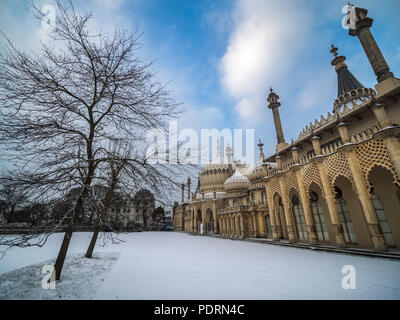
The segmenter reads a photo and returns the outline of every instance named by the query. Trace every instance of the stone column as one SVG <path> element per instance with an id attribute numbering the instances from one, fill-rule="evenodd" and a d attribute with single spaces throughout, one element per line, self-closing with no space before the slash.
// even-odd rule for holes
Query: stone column
<path id="1" fill-rule="evenodd" d="M 253 229 L 253 233 L 252 235 L 255 239 L 257 236 L 257 232 L 256 217 L 255 218 L 256 213 L 255 212 L 251 212 L 252 222 Z"/>
<path id="2" fill-rule="evenodd" d="M 243 214 L 240 214 L 239 216 L 241 228 L 240 237 L 243 238 L 245 237 L 244 228 Z"/>
<path id="3" fill-rule="evenodd" d="M 295 242 L 296 240 L 296 236 L 295 229 L 294 227 L 292 214 L 290 210 L 290 206 L 288 198 L 286 192 L 286 186 L 283 179 L 283 176 L 279 177 L 279 178 L 281 193 L 282 200 L 284 208 L 287 227 L 289 239 L 289 241 Z"/>
<path id="4" fill-rule="evenodd" d="M 204 208 L 204 205 L 202 204 L 201 214 L 202 216 L 201 228 L 200 233 L 204 235 L 205 233 L 205 229 L 206 229 L 205 225 L 206 220 L 206 216 Z"/>
<path id="5" fill-rule="evenodd" d="M 265 186 L 266 193 L 267 197 L 268 209 L 270 217 L 271 224 L 272 234 L 274 240 L 278 240 L 279 239 L 281 235 L 279 233 L 276 221 L 274 209 L 274 205 L 272 192 L 270 188 L 267 183 Z"/>
<path id="6" fill-rule="evenodd" d="M 267 232 L 266 229 L 265 218 L 263 213 L 261 212 L 257 214 L 258 222 L 259 222 L 258 225 L 259 225 L 258 232 L 258 236 L 261 237 L 266 237 Z"/>
<path id="7" fill-rule="evenodd" d="M 237 214 L 235 214 L 235 226 L 236 228 L 235 237 L 238 238 L 240 237 L 239 228 L 239 215 Z"/>
<path id="8" fill-rule="evenodd" d="M 378 251 L 386 250 L 386 243 L 382 233 L 378 219 L 363 178 L 360 166 L 359 165 L 356 154 L 353 147 L 347 151 L 347 156 L 349 164 L 356 187 L 358 196 L 359 198 L 368 227 L 374 249 Z"/>
<path id="9" fill-rule="evenodd" d="M 197 224 L 198 223 L 197 216 L 197 210 L 196 213 L 194 215 L 194 224 L 193 233 L 197 234 L 197 227 L 198 229 Z"/>
<path id="10" fill-rule="evenodd" d="M 318 161 L 317 164 L 319 171 L 325 195 L 326 202 L 328 206 L 328 208 L 333 228 L 334 226 L 335 240 L 337 245 L 343 247 L 346 245 L 342 226 L 341 224 L 334 197 L 334 193 L 331 186 L 326 169 L 322 161 Z"/>
<path id="11" fill-rule="evenodd" d="M 300 199 L 303 210 L 305 217 L 307 232 L 310 244 L 314 244 L 318 243 L 318 239 L 314 222 L 309 202 L 309 198 L 305 189 L 303 177 L 301 173 L 300 169 L 299 167 L 296 171 L 297 182 L 299 187 Z"/>

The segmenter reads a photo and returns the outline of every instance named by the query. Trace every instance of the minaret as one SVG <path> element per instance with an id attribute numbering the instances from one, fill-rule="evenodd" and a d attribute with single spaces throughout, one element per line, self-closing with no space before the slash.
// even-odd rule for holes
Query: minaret
<path id="1" fill-rule="evenodd" d="M 191 189 L 190 188 L 191 180 L 189 176 L 187 181 L 188 193 L 188 198 L 190 201 L 190 191 Z"/>
<path id="2" fill-rule="evenodd" d="M 335 99 L 333 112 L 337 114 L 338 110 L 347 103 L 349 108 L 353 108 L 352 102 L 357 99 L 361 100 L 365 98 L 371 99 L 375 94 L 373 89 L 366 88 L 349 70 L 345 62 L 346 58 L 345 56 L 339 56 L 337 52 L 339 49 L 332 44 L 330 52 L 334 55 L 334 58 L 330 64 L 334 66 L 337 73 L 338 85 L 338 92 L 337 99 Z"/>
<path id="3" fill-rule="evenodd" d="M 232 158 L 233 152 L 232 154 L 232 149 L 228 142 L 226 149 L 225 153 L 226 153 L 227 160 L 228 166 L 228 174 L 231 176 L 233 173 L 232 162 Z"/>
<path id="4" fill-rule="evenodd" d="M 379 94 L 382 94 L 378 88 L 384 89 L 383 86 L 379 86 L 380 83 L 388 79 L 393 85 L 400 85 L 399 80 L 394 78 L 394 76 L 389 67 L 370 30 L 374 19 L 367 17 L 368 10 L 348 4 L 349 11 L 347 16 L 347 20 L 349 27 L 349 35 L 358 37 L 377 78 L 378 83 L 377 88 Z"/>
<path id="5" fill-rule="evenodd" d="M 182 205 L 184 202 L 184 193 L 185 185 L 183 184 L 181 184 L 181 199 Z"/>
<path id="6" fill-rule="evenodd" d="M 276 93 L 274 93 L 272 88 L 271 86 L 269 95 L 267 99 L 269 103 L 268 107 L 272 110 L 274 121 L 276 131 L 277 139 L 277 144 L 276 149 L 278 153 L 281 149 L 288 145 L 285 142 L 280 116 L 278 108 L 281 106 L 280 102 L 278 101 L 279 97 Z"/>
<path id="7" fill-rule="evenodd" d="M 263 152 L 263 148 L 264 144 L 262 143 L 261 139 L 259 139 L 258 148 L 259 146 L 260 154 L 260 158 L 259 158 L 261 162 L 263 162 L 265 157 L 264 153 Z"/>

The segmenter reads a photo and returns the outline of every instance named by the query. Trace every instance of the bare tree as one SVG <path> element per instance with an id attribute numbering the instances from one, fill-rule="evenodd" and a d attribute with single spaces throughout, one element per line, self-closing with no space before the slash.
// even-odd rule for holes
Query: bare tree
<path id="1" fill-rule="evenodd" d="M 147 130 L 154 128 L 165 128 L 168 119 L 179 114 L 179 106 L 170 96 L 170 91 L 156 80 L 150 64 L 137 59 L 136 51 L 141 47 L 139 34 L 118 29 L 112 34 L 90 34 L 87 25 L 92 13 L 82 14 L 76 11 L 71 2 L 65 3 L 58 1 L 56 23 L 50 34 L 52 41 L 49 45 L 43 44 L 40 53 L 25 52 L 18 49 L 6 35 L 2 33 L 7 43 L 0 57 L 0 140 L 9 152 L 2 156 L 18 165 L 18 170 L 13 171 L 14 181 L 30 187 L 35 198 L 48 199 L 61 196 L 73 187 L 80 187 L 80 192 L 68 217 L 68 226 L 55 265 L 56 279 L 59 280 L 71 237 L 78 218 L 82 211 L 84 199 L 88 197 L 91 185 L 100 164 L 108 159 L 107 147 L 110 141 L 121 140 L 138 145 Z M 33 245 L 25 241 L 13 244 L 22 246 Z M 41 20 L 42 15 L 39 9 L 32 8 Z"/>
<path id="2" fill-rule="evenodd" d="M 121 195 L 128 199 L 134 200 L 133 194 L 137 194 L 147 189 L 152 195 L 153 200 L 165 205 L 169 204 L 180 184 L 175 181 L 175 177 L 188 173 L 193 166 L 185 166 L 181 164 L 172 165 L 164 164 L 152 164 L 148 158 L 153 156 L 148 154 L 143 150 L 135 150 L 134 146 L 118 143 L 111 148 L 108 157 L 109 160 L 102 163 L 103 168 L 98 172 L 102 175 L 96 178 L 100 181 L 104 182 L 107 187 L 102 199 L 99 199 L 97 195 L 92 196 L 91 201 L 97 215 L 95 230 L 85 256 L 88 258 L 92 257 L 93 251 L 100 231 L 102 226 L 107 225 L 107 221 L 113 217 L 109 210 L 113 202 L 113 197 L 121 198 Z M 103 233 L 103 239 L 109 239 L 114 242 L 114 235 L 119 230 L 112 230 L 113 232 Z M 120 213 L 123 220 L 129 219 L 129 214 Z M 117 242 L 122 241 L 117 237 Z"/>

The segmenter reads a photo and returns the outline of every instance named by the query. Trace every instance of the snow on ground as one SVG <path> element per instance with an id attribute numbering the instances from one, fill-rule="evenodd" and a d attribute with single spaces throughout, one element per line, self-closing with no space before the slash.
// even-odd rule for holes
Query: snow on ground
<path id="1" fill-rule="evenodd" d="M 118 257 L 120 253 L 98 253 L 90 259 L 83 258 L 83 255 L 72 255 L 67 257 L 64 266 L 61 281 L 56 283 L 54 290 L 50 289 L 44 290 L 42 286 L 43 279 L 46 274 L 50 274 L 50 270 L 46 270 L 42 273 L 44 265 L 50 266 L 54 265 L 55 259 L 36 264 L 19 269 L 0 275 L 0 299 L 4 299 L 8 300 L 15 299 L 38 299 L 42 300 L 59 299 L 91 299 Z M 47 287 L 46 282 L 48 278 L 44 278 L 44 282 Z"/>
<path id="2" fill-rule="evenodd" d="M 24 282 L 23 274 L 33 269 L 39 274 L 43 265 L 47 264 L 49 259 L 54 259 L 62 241 L 62 234 L 53 235 L 47 244 L 42 248 L 13 249 L 0 262 L 0 297 L 4 297 L 3 290 L 18 281 L 17 290 L 13 291 L 12 298 L 58 298 L 59 296 L 67 298 L 122 299 L 400 299 L 400 261 L 318 251 L 242 241 L 236 241 L 171 232 L 142 232 L 122 235 L 126 242 L 118 244 L 110 244 L 105 247 L 96 247 L 95 251 L 100 261 L 84 265 L 82 257 L 79 268 L 64 269 L 57 295 L 40 294 L 29 289 L 36 285 L 30 282 Z M 83 255 L 90 240 L 90 233 L 75 233 L 72 238 L 69 253 L 75 263 Z M 344 290 L 341 285 L 342 279 L 345 275 L 341 272 L 344 265 L 353 265 L 356 271 L 356 289 Z M 41 289 L 41 276 L 36 284 Z M 33 264 L 37 265 L 24 269 L 18 269 Z M 32 292 L 33 296 L 23 291 Z M 8 272 L 17 269 L 13 274 Z M 108 265 L 107 260 L 113 260 Z"/>

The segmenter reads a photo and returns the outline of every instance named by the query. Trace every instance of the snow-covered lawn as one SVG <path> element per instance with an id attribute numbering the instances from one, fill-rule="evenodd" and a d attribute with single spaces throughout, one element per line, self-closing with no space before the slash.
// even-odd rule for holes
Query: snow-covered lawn
<path id="1" fill-rule="evenodd" d="M 110 244 L 105 247 L 95 247 L 95 259 L 89 261 L 82 257 L 90 240 L 90 233 L 74 233 L 61 281 L 57 283 L 56 290 L 45 290 L 41 288 L 42 276 L 42 267 L 55 258 L 62 240 L 62 234 L 53 235 L 43 248 L 12 249 L 0 262 L 0 299 L 55 299 L 60 298 L 93 299 L 400 299 L 400 261 L 332 253 L 242 241 L 236 241 L 171 232 L 144 232 L 121 235 L 127 242 L 118 244 Z M 344 276 L 341 269 L 346 265 L 354 266 L 356 273 L 355 283 L 356 289 L 343 289 L 341 283 Z"/>

